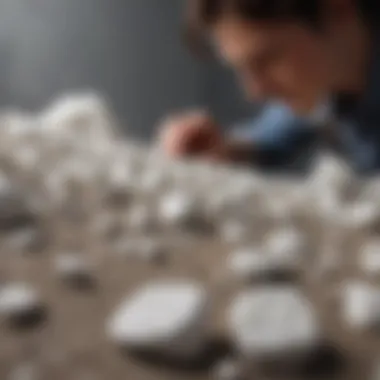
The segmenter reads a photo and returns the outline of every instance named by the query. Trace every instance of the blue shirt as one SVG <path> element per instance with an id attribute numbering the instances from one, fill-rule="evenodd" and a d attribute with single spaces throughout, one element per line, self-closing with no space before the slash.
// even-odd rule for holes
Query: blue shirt
<path id="1" fill-rule="evenodd" d="M 260 115 L 252 121 L 249 121 L 232 132 L 232 137 L 237 140 L 248 141 L 252 142 L 254 146 L 253 159 L 255 166 L 266 171 L 297 172 L 304 172 L 308 170 L 316 145 L 318 137 L 316 127 L 311 121 L 299 117 L 293 114 L 287 107 L 276 104 L 266 107 Z"/>
<path id="2" fill-rule="evenodd" d="M 356 172 L 366 174 L 380 171 L 380 33 L 375 33 L 371 63 L 369 72 L 367 89 L 359 99 L 352 99 L 348 96 L 337 96 L 333 98 L 332 109 L 336 131 L 336 136 L 333 147 L 336 152 L 341 155 Z M 266 170 L 285 171 L 307 171 L 316 151 L 326 140 L 317 125 L 310 120 L 296 116 L 285 106 L 274 104 L 265 109 L 261 116 L 253 122 L 248 122 L 246 126 L 236 132 L 235 137 L 253 142 L 256 150 L 254 160 L 256 165 Z"/>

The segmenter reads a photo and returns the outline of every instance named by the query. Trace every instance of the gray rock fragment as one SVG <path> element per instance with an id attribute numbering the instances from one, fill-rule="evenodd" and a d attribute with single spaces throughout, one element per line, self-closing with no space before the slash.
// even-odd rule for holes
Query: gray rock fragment
<path id="1" fill-rule="evenodd" d="M 92 266 L 82 257 L 78 254 L 72 253 L 64 253 L 58 255 L 55 259 L 54 265 L 57 273 L 61 280 L 69 284 L 74 285 L 89 285 L 93 283 L 94 279 Z"/>
<path id="2" fill-rule="evenodd" d="M 20 283 L 15 283 L 11 284 L 8 284 L 1 288 L 0 289 L 0 317 L 5 321 L 18 324 L 19 323 L 27 322 L 37 316 L 42 312 L 43 306 L 40 296 L 36 290 L 30 286 Z"/>

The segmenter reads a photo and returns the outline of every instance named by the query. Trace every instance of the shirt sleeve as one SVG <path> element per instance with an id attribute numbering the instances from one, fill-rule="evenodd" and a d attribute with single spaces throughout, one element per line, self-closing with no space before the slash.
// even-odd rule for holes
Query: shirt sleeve
<path id="1" fill-rule="evenodd" d="M 231 136 L 233 140 L 238 141 L 252 142 L 253 148 L 253 155 L 252 160 L 253 164 L 264 169 L 271 169 L 280 170 L 307 165 L 310 158 L 312 147 L 316 140 L 316 128 L 312 122 L 296 116 L 284 107 L 278 106 L 274 106 L 266 109 L 256 118 L 235 129 Z"/>

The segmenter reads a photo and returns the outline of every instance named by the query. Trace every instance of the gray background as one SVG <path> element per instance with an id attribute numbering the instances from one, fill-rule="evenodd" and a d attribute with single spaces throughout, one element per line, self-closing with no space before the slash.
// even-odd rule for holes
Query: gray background
<path id="1" fill-rule="evenodd" d="M 196 60 L 187 52 L 180 39 L 183 1 L 175 0 L 0 0 L 0 106 L 18 105 L 30 109 L 39 109 L 55 96 L 72 89 L 95 89 L 104 92 L 112 101 L 114 109 L 136 137 L 151 137 L 154 126 L 161 117 L 169 112 L 196 106 L 207 105 L 222 123 L 226 125 L 246 115 L 249 107 L 244 102 L 230 75 L 214 62 L 202 63 Z"/>

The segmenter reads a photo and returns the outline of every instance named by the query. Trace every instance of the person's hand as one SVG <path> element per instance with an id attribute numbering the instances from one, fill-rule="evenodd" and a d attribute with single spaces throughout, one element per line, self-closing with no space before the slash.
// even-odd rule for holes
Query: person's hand
<path id="1" fill-rule="evenodd" d="M 208 159 L 221 159 L 224 154 L 224 143 L 222 134 L 215 121 L 207 113 L 199 111 L 192 112 L 170 117 L 163 122 L 159 129 L 159 142 L 162 149 L 168 156 L 176 158 L 191 156 L 196 157 L 202 157 Z"/>

